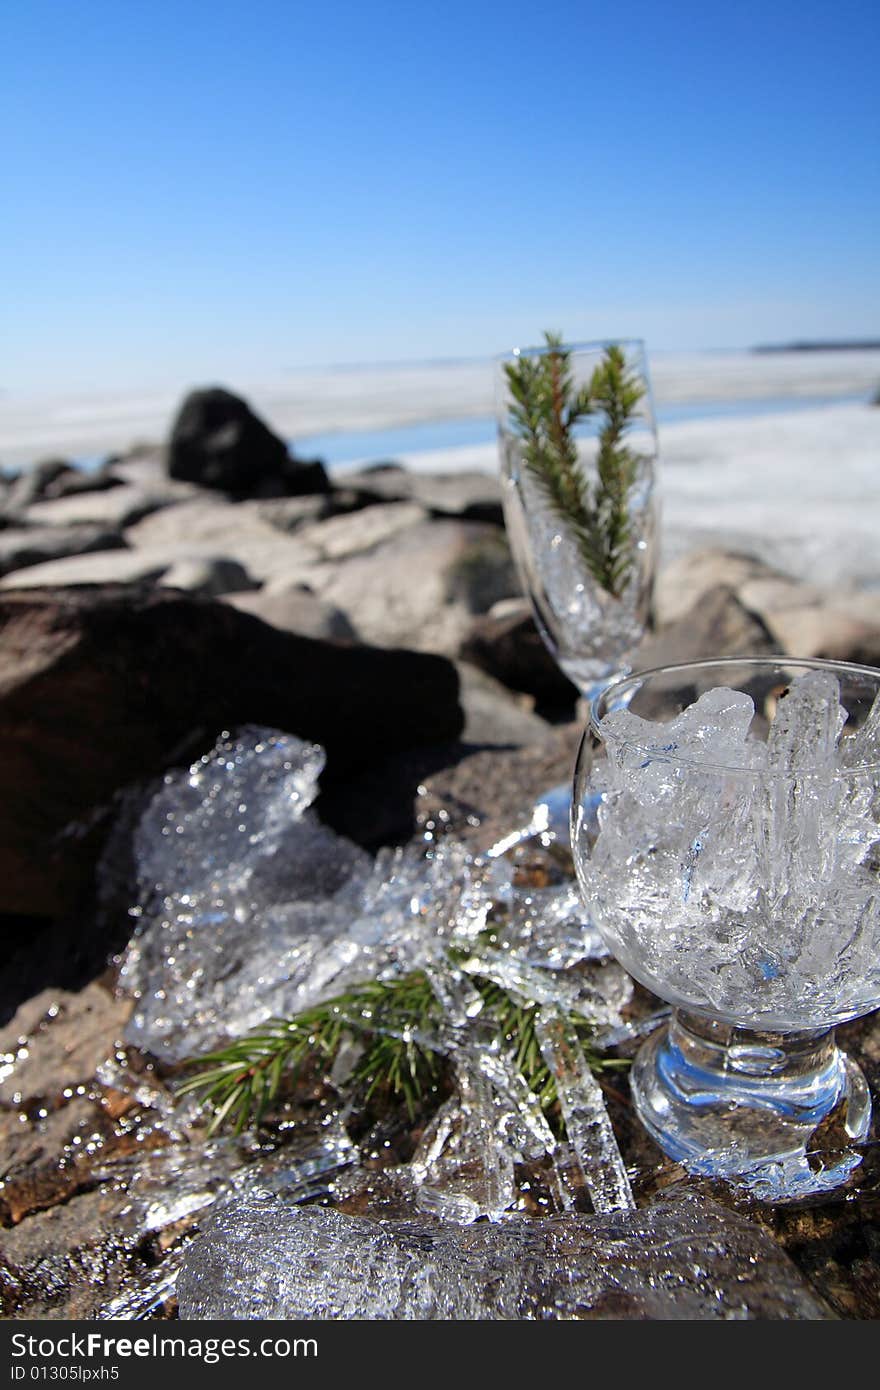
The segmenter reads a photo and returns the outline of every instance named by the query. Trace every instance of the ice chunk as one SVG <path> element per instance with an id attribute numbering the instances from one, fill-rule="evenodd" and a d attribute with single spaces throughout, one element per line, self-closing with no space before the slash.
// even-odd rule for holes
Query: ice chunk
<path id="1" fill-rule="evenodd" d="M 557 1009 L 545 1008 L 540 1011 L 535 1023 L 535 1030 L 546 1065 L 553 1076 L 568 1138 L 581 1171 L 595 1211 L 599 1213 L 635 1207 L 632 1191 L 607 1111 L 601 1089 L 587 1063 L 577 1035 Z"/>
<path id="2" fill-rule="evenodd" d="M 820 670 L 796 677 L 778 703 L 765 745 L 748 731 L 751 701 L 737 692 L 711 691 L 667 725 L 657 725 L 622 710 L 602 723 L 612 731 L 606 762 L 596 764 L 591 792 L 600 791 L 599 830 L 582 876 L 589 909 L 619 961 L 669 1001 L 687 1007 L 703 1007 L 738 1025 L 775 1030 L 813 1027 L 864 1012 L 880 994 L 878 886 L 878 777 L 872 773 L 841 775 L 856 739 L 838 741 L 846 718 L 835 677 Z M 866 741 L 880 716 L 872 712 L 867 722 Z"/>
<path id="3" fill-rule="evenodd" d="M 585 1318 L 706 1319 L 825 1318 L 828 1313 L 775 1242 L 753 1223 L 709 1200 L 691 1196 L 663 1200 L 648 1209 L 599 1215 L 572 1213 L 544 1219 L 509 1217 L 503 1223 L 442 1224 L 430 1219 L 378 1222 L 316 1207 L 293 1207 L 277 1199 L 247 1200 L 218 1214 L 187 1249 L 177 1287 L 181 1319 L 244 1319 L 497 1320 Z"/>
<path id="4" fill-rule="evenodd" d="M 246 729 L 235 739 L 225 738 L 185 774 L 171 775 L 146 812 L 134 839 L 140 894 L 138 930 L 123 959 L 119 982 L 138 999 L 126 1036 L 145 1049 L 178 1059 L 208 1049 L 226 1036 L 241 1034 L 269 1016 L 300 1010 L 346 975 L 359 954 L 359 944 L 347 932 L 371 867 L 369 855 L 322 825 L 308 809 L 323 762 L 323 750 L 269 730 Z"/>
<path id="5" fill-rule="evenodd" d="M 510 897 L 508 912 L 497 919 L 494 933 L 504 949 L 513 950 L 527 963 L 544 969 L 565 970 L 583 961 L 601 959 L 607 956 L 607 949 L 590 919 L 576 885 L 572 881 L 544 888 L 532 887 L 514 889 Z"/>
<path id="6" fill-rule="evenodd" d="M 878 693 L 864 721 L 852 736 L 841 740 L 840 747 L 841 761 L 842 765 L 851 768 L 880 763 L 880 693 Z"/>
<path id="7" fill-rule="evenodd" d="M 609 756 L 616 766 L 643 769 L 654 759 L 663 760 L 664 756 L 700 758 L 724 766 L 741 766 L 746 740 L 754 718 L 754 702 L 747 693 L 718 687 L 704 693 L 673 720 L 664 723 L 646 720 L 626 709 L 610 711 L 602 721 L 602 729 L 606 738 Z"/>
<path id="8" fill-rule="evenodd" d="M 416 1200 L 419 1208 L 444 1219 L 466 1224 L 482 1216 L 497 1220 L 514 1204 L 516 1196 L 513 1167 L 513 1152 L 504 1133 L 504 1113 L 487 1079 L 475 1068 L 467 1069 L 460 1058 L 457 1068 L 459 1095 L 454 1108 L 446 1108 L 428 1132 L 414 1158 L 415 1173 L 421 1185 Z"/>
<path id="9" fill-rule="evenodd" d="M 833 876 L 836 860 L 838 789 L 833 782 L 837 741 L 847 716 L 840 704 L 839 682 L 829 671 L 810 671 L 796 677 L 779 700 L 767 739 L 768 780 L 766 798 L 755 805 L 759 820 L 758 844 L 768 912 L 780 912 L 783 899 L 792 898 L 795 909 L 812 901 L 816 884 Z"/>
<path id="10" fill-rule="evenodd" d="M 767 740 L 767 768 L 780 773 L 798 773 L 810 770 L 823 771 L 833 766 L 837 742 L 847 717 L 840 704 L 840 688 L 836 677 L 828 671 L 809 671 L 794 678 L 787 690 L 779 697 Z"/>

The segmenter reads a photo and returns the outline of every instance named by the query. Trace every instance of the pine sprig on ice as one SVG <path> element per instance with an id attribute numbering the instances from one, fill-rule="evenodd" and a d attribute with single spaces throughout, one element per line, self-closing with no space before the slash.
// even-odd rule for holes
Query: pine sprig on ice
<path id="1" fill-rule="evenodd" d="M 577 389 L 571 371 L 571 351 L 563 346 L 561 336 L 545 333 L 547 351 L 536 357 L 522 357 L 504 367 L 512 402 L 509 415 L 514 432 L 522 442 L 524 465 L 540 485 L 551 507 L 573 536 L 588 570 L 598 584 L 615 598 L 622 594 L 633 565 L 633 539 L 628 499 L 641 460 L 623 441 L 646 389 L 627 366 L 624 350 L 615 344 L 607 347 L 588 384 Z M 601 417 L 596 464 L 596 481 L 591 484 L 582 476 L 574 430 L 584 418 L 595 415 Z"/>
<path id="2" fill-rule="evenodd" d="M 366 983 L 290 1018 L 272 1020 L 225 1047 L 192 1062 L 199 1071 L 179 1087 L 179 1093 L 200 1092 L 215 1110 L 209 1133 L 228 1123 L 238 1132 L 261 1119 L 267 1108 L 298 1074 L 317 1066 L 329 1072 L 345 1039 L 356 1040 L 362 1049 L 345 1084 L 365 1102 L 377 1096 L 404 1103 L 411 1119 L 427 1100 L 441 1076 L 445 1060 L 436 1043 L 444 1013 L 425 972 L 415 971 L 398 979 Z M 552 1110 L 556 1101 L 555 1080 L 544 1062 L 534 1028 L 536 1006 L 513 999 L 497 984 L 469 971 L 469 978 L 482 997 L 481 1021 L 488 1024 L 544 1109 Z M 574 1015 L 570 1020 L 584 1046 L 587 1062 L 595 1070 L 622 1065 L 618 1061 L 601 1059 L 589 1050 L 590 1026 Z"/>

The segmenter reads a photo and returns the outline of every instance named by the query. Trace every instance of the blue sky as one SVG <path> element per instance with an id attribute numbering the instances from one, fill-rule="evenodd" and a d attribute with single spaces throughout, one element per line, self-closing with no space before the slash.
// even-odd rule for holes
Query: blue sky
<path id="1" fill-rule="evenodd" d="M 298 0 L 101 2 L 28 0 L 6 7 L 0 26 L 2 388 L 79 390 L 222 378 L 233 384 L 311 364 L 492 354 L 554 326 L 572 338 L 642 335 L 653 349 L 731 347 L 795 337 L 880 337 L 880 101 L 877 77 L 880 11 L 876 1 L 744 0 L 737 4 L 534 0 L 304 4 Z"/>

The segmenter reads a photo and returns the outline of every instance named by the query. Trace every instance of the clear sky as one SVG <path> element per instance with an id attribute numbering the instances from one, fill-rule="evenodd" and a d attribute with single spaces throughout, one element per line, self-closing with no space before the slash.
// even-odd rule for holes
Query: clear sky
<path id="1" fill-rule="evenodd" d="M 310 364 L 491 354 L 555 327 L 571 338 L 642 335 L 655 350 L 739 346 L 798 337 L 880 337 L 880 6 L 876 0 L 685 0 L 485 0 L 391 3 L 301 0 L 22 0 L 6 5 L 0 25 L 0 389 L 87 389 L 221 378 L 234 385 Z"/>

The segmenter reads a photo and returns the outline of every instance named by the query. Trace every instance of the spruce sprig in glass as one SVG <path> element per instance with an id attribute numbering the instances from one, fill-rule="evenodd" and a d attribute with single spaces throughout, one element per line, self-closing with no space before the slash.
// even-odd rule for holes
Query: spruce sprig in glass
<path id="1" fill-rule="evenodd" d="M 571 351 L 563 346 L 561 335 L 545 333 L 547 351 L 536 357 L 523 357 L 503 367 L 512 399 L 509 418 L 514 431 L 523 442 L 523 463 L 542 489 L 553 510 L 574 536 L 586 567 L 598 584 L 612 596 L 621 597 L 632 569 L 632 533 L 628 497 L 638 472 L 639 457 L 623 440 L 646 389 L 628 368 L 623 348 L 609 344 L 586 386 L 577 389 L 570 368 Z M 585 418 L 600 415 L 595 483 L 590 483 L 582 474 L 574 430 Z"/>

